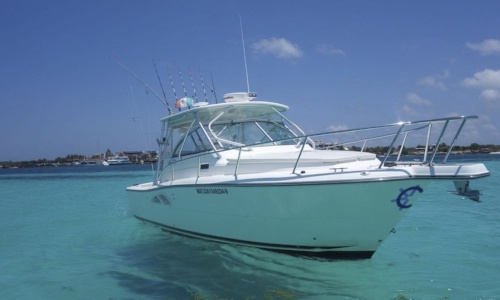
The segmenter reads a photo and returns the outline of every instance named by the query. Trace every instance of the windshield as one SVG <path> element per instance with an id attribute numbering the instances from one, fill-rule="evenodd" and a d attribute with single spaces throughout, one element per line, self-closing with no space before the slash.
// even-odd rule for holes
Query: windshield
<path id="1" fill-rule="evenodd" d="M 185 134 L 179 139 L 177 144 L 174 149 L 173 154 L 174 157 L 188 155 L 197 154 L 197 153 L 209 151 L 213 149 L 213 147 L 202 128 L 198 126 L 189 132 L 187 135 Z"/>
<path id="2" fill-rule="evenodd" d="M 213 134 L 223 141 L 220 142 L 228 141 L 243 145 L 250 145 L 269 142 L 274 142 L 274 144 L 285 145 L 295 144 L 299 141 L 294 141 L 293 139 L 296 135 L 292 132 L 282 123 L 281 124 L 271 121 L 247 121 L 243 122 L 234 122 L 227 124 L 216 124 L 211 127 Z M 289 140 L 281 141 L 285 139 Z"/>
<path id="3" fill-rule="evenodd" d="M 282 123 L 271 121 L 260 121 L 255 120 L 251 121 L 246 121 L 212 125 L 210 129 L 206 126 L 193 126 L 188 133 L 177 132 L 178 139 L 173 151 L 173 157 L 178 157 L 195 154 L 208 151 L 222 149 L 228 149 L 240 146 L 250 146 L 256 144 L 269 145 L 268 143 L 275 145 L 293 145 L 298 143 L 299 139 L 295 138 L 297 135 Z"/>
<path id="4" fill-rule="evenodd" d="M 285 108 L 271 103 L 244 103 L 228 105 L 224 104 L 204 107 L 176 115 L 167 119 L 171 142 L 172 147 L 165 157 L 179 157 L 201 153 L 241 147 L 279 145 L 295 145 L 301 143 L 298 137 L 304 134 L 299 128 L 279 112 Z"/>

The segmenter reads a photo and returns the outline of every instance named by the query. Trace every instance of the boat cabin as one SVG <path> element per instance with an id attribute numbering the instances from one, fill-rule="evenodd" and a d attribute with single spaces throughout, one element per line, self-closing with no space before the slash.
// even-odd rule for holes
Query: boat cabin
<path id="1" fill-rule="evenodd" d="M 162 154 L 162 159 L 180 159 L 186 156 L 198 154 L 211 151 L 216 152 L 229 149 L 248 146 L 277 145 L 294 145 L 300 142 L 297 137 L 305 134 L 281 113 L 289 108 L 284 105 L 270 102 L 254 101 L 241 97 L 239 101 L 235 101 L 236 96 L 229 94 L 224 97 L 231 101 L 226 103 L 198 106 L 164 118 L 163 138 L 165 142 Z"/>

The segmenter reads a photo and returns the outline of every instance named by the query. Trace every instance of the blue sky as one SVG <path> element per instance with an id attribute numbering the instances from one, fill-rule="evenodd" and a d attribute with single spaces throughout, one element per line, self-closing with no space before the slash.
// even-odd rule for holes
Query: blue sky
<path id="1" fill-rule="evenodd" d="M 413 120 L 475 114 L 481 118 L 468 124 L 458 144 L 468 146 L 471 142 L 500 144 L 500 1 L 265 1 L 4 1 L 0 15 L 0 113 L 0 161 L 42 159 L 53 159 L 71 154 L 91 154 L 113 150 L 156 150 L 156 139 L 160 130 L 160 118 L 166 115 L 166 107 L 110 57 L 115 58 L 129 68 L 161 95 L 152 60 L 156 63 L 171 106 L 174 96 L 165 70 L 170 69 L 178 95 L 184 95 L 178 76 L 180 66 L 188 93 L 193 94 L 187 68 L 210 83 L 212 77 L 219 94 L 247 90 L 240 30 L 240 14 L 242 18 L 251 91 L 258 92 L 258 99 L 279 102 L 290 106 L 289 116 L 308 133 Z M 204 98 L 201 84 L 195 83 L 198 96 Z"/>

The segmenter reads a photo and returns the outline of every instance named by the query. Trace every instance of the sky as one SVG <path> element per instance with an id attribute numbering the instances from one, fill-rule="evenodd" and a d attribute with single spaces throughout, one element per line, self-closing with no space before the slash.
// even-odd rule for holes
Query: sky
<path id="1" fill-rule="evenodd" d="M 500 143 L 500 1 L 343 1 L 327 0 L 305 1 L 231 0 L 195 1 L 185 0 L 139 1 L 27 1 L 3 1 L 0 14 L 0 161 L 53 159 L 71 154 L 91 155 L 104 152 L 156 150 L 161 127 L 160 119 L 168 114 L 165 105 L 114 60 L 121 62 L 162 98 L 162 91 L 155 70 L 156 65 L 169 103 L 184 95 L 180 72 L 187 94 L 205 98 L 200 78 L 204 79 L 208 102 L 216 102 L 208 87 L 212 83 L 219 94 L 247 91 L 244 52 L 246 56 L 250 91 L 258 93 L 258 99 L 286 104 L 291 108 L 287 115 L 307 133 L 461 115 L 478 115 L 479 119 L 468 122 L 458 145 Z M 167 74 L 170 73 L 176 92 L 175 96 Z"/>

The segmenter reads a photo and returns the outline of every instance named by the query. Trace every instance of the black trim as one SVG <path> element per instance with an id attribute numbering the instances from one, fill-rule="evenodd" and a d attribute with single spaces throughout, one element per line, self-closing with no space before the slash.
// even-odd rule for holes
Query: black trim
<path id="1" fill-rule="evenodd" d="M 241 245 L 254 247 L 274 252 L 284 253 L 289 255 L 307 257 L 329 259 L 367 259 L 371 258 L 375 251 L 346 251 L 340 250 L 351 246 L 318 247 L 308 246 L 299 246 L 276 244 L 252 242 L 242 240 L 218 237 L 184 230 L 168 226 L 152 221 L 136 216 L 135 217 L 140 220 L 155 225 L 168 232 L 179 235 L 192 238 L 198 238 L 219 243 L 225 243 Z"/>

